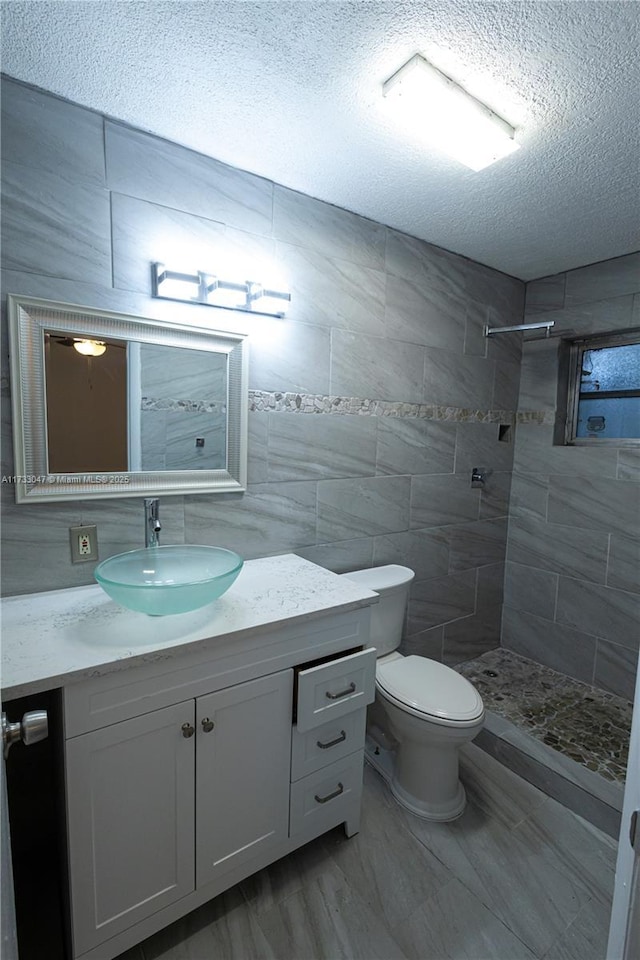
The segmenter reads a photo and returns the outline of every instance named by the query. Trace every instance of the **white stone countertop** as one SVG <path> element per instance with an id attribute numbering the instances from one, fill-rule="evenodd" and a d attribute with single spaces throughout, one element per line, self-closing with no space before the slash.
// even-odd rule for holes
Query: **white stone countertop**
<path id="1" fill-rule="evenodd" d="M 173 648 L 194 648 L 215 637 L 235 635 L 245 638 L 267 628 L 319 617 L 324 614 L 346 612 L 377 602 L 377 594 L 293 554 L 247 561 L 233 586 L 212 604 L 190 613 L 153 617 L 118 606 L 98 585 L 78 587 L 6 598 L 0 604 L 1 677 L 2 699 L 7 700 L 60 687 L 157 659 L 160 652 Z"/>

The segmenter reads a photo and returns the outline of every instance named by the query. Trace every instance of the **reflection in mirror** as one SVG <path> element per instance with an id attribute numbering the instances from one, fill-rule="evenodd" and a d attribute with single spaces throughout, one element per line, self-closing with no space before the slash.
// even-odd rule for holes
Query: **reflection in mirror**
<path id="1" fill-rule="evenodd" d="M 45 364 L 48 464 L 50 472 L 63 474 L 128 470 L 127 443 L 127 342 L 111 340 L 102 342 L 106 348 L 99 356 L 83 355 L 74 348 L 74 344 L 82 342 L 64 333 L 45 331 Z"/>
<path id="2" fill-rule="evenodd" d="M 247 373 L 246 337 L 242 334 L 216 332 L 184 324 L 160 322 L 86 308 L 9 295 L 9 309 L 16 486 L 17 502 L 159 494 L 240 491 L 246 483 Z"/>
<path id="3" fill-rule="evenodd" d="M 135 341 L 103 340 L 97 357 L 79 352 L 77 346 L 86 343 L 68 334 L 45 330 L 45 365 L 48 460 L 50 473 L 69 473 L 224 469 L 226 464 L 227 377 L 227 355 Z"/>
<path id="4" fill-rule="evenodd" d="M 226 463 L 227 387 L 226 356 L 153 344 L 129 344 L 139 352 L 137 367 L 140 375 L 140 396 L 129 405 L 140 411 L 140 445 L 131 450 L 130 469 L 154 470 L 205 469 L 223 469 Z M 139 448 L 141 460 L 139 467 L 134 459 Z"/>

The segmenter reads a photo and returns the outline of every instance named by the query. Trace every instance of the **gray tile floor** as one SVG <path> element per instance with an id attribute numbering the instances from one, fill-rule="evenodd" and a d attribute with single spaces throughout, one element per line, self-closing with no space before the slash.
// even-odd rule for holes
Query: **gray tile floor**
<path id="1" fill-rule="evenodd" d="M 543 960 L 604 960 L 616 857 L 616 843 L 471 744 L 462 751 L 461 770 L 469 801 L 463 816 L 449 825 L 425 822 L 398 808 L 381 778 L 366 766 L 361 833 L 347 841 L 340 827 L 266 869 L 129 951 L 120 960 L 377 960 L 442 960 Z"/>

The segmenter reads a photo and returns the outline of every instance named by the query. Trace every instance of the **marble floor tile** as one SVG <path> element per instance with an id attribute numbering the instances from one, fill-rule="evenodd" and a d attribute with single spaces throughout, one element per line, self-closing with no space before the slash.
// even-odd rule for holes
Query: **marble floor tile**
<path id="1" fill-rule="evenodd" d="M 453 879 L 451 872 L 426 848 L 416 844 L 415 839 L 397 813 L 397 805 L 389 803 L 388 792 L 381 778 L 367 765 L 365 771 L 368 791 L 360 834 L 348 840 L 340 828 L 327 836 L 326 848 L 344 875 L 346 883 L 353 888 L 378 917 L 382 918 L 389 929 L 402 923 L 411 913 Z"/>
<path id="2" fill-rule="evenodd" d="M 302 889 L 311 879 L 333 869 L 337 879 L 342 879 L 338 870 L 327 849 L 326 837 L 322 836 L 302 847 L 288 856 L 277 861 L 241 882 L 239 887 L 252 912 L 259 917 Z"/>
<path id="3" fill-rule="evenodd" d="M 512 829 L 490 817 L 470 801 L 462 817 L 450 824 L 433 824 L 425 821 L 412 823 L 412 832 L 447 865 L 456 876 L 462 876 L 466 887 L 538 956 L 543 955 L 574 919 L 590 899 L 588 890 L 578 877 L 561 871 L 562 860 L 551 847 L 540 844 L 538 830 L 530 826 L 527 819 Z"/>
<path id="4" fill-rule="evenodd" d="M 459 757 L 460 767 L 460 776 L 466 790 L 468 801 L 488 816 L 507 827 L 517 826 L 523 819 L 540 809 L 547 799 L 544 793 L 472 744 L 467 744 L 460 751 Z"/>
<path id="5" fill-rule="evenodd" d="M 580 881 L 587 890 L 591 899 L 610 910 L 613 890 L 617 852 L 617 842 L 581 817 L 576 815 L 564 806 L 549 799 L 545 804 L 532 812 L 527 822 L 540 847 L 553 847 L 560 864 L 559 869 L 567 875 L 580 877 Z"/>
<path id="6" fill-rule="evenodd" d="M 534 960 L 535 955 L 491 911 L 460 882 L 454 879 L 430 900 L 419 908 L 404 922 L 392 931 L 407 956 L 413 960 L 497 960 Z"/>
<path id="7" fill-rule="evenodd" d="M 464 814 L 452 823 L 433 823 L 416 818 L 396 804 L 387 785 L 370 766 L 365 768 L 361 832 L 347 841 L 340 826 L 274 864 L 122 955 L 118 960 L 447 960 L 602 960 L 605 951 L 616 850 L 616 843 L 521 779 L 472 744 L 462 751 L 461 772 L 469 800 Z"/>
<path id="8" fill-rule="evenodd" d="M 590 902 L 578 915 L 564 933 L 552 946 L 544 956 L 544 960 L 601 960 L 606 954 L 608 938 L 609 916 L 609 910 L 601 904 Z"/>
<path id="9" fill-rule="evenodd" d="M 238 886 L 228 891 L 146 940 L 142 945 L 142 954 L 145 960 L 220 960 L 278 960 L 280 955 L 273 952 L 264 936 L 256 919 L 248 910 Z M 126 955 L 117 960 L 126 960 Z"/>
<path id="10" fill-rule="evenodd" d="M 259 918 L 259 922 L 274 956 L 281 960 L 285 958 L 304 960 L 324 959 L 331 960 L 405 960 L 405 955 L 384 924 L 352 888 L 345 883 L 336 881 L 333 873 L 325 873 L 307 883 L 304 888 Z M 241 954 L 233 960 L 246 960 Z"/>

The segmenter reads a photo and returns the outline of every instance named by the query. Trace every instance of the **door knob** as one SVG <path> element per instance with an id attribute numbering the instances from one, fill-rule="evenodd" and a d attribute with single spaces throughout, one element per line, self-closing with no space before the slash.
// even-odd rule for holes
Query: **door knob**
<path id="1" fill-rule="evenodd" d="M 181 726 L 182 733 L 184 738 L 189 738 L 193 736 L 195 731 L 194 726 L 187 722 Z"/>
<path id="2" fill-rule="evenodd" d="M 206 733 L 208 733 L 212 731 L 214 727 L 214 722 L 207 717 L 204 717 L 201 722 L 203 731 Z"/>
<path id="3" fill-rule="evenodd" d="M 42 710 L 26 712 L 20 721 L 12 723 L 8 721 L 6 714 L 2 712 L 2 737 L 5 760 L 11 746 L 15 742 L 21 741 L 28 746 L 46 738 L 48 734 L 48 719 L 46 711 Z"/>

